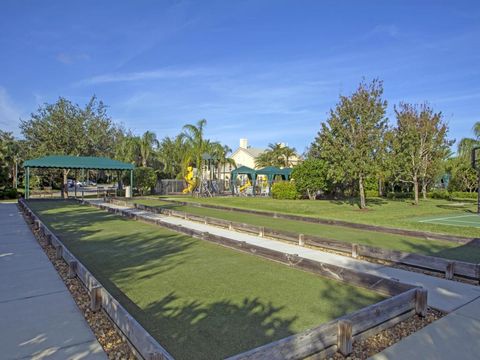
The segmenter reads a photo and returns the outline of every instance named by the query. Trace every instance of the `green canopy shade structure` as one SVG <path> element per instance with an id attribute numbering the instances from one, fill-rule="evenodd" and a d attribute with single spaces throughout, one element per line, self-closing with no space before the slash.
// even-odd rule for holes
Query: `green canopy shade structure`
<path id="1" fill-rule="evenodd" d="M 272 166 L 268 166 L 266 167 L 256 171 L 257 176 L 258 175 L 266 175 L 269 183 L 272 183 L 276 175 L 277 176 L 281 176 L 285 180 L 289 180 L 291 175 L 292 170 L 291 168 L 287 168 L 281 169 L 277 167 Z"/>
<path id="2" fill-rule="evenodd" d="M 29 178 L 30 168 L 42 168 L 65 169 L 79 169 L 102 170 L 117 170 L 121 171 L 126 170 L 130 170 L 130 183 L 133 188 L 133 175 L 134 165 L 103 157 L 66 156 L 62 155 L 51 155 L 29 160 L 26 160 L 23 165 L 26 170 L 25 197 L 27 200 L 29 196 Z"/>
<path id="3" fill-rule="evenodd" d="M 231 171 L 231 180 L 235 179 L 238 175 L 242 175 L 243 174 L 249 176 L 254 182 L 256 175 L 256 170 L 253 169 L 246 166 L 242 166 L 240 167 L 235 169 Z"/>

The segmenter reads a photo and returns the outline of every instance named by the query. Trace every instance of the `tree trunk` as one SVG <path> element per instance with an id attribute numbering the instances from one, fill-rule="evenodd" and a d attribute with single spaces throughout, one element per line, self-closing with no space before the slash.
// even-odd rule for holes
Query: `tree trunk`
<path id="1" fill-rule="evenodd" d="M 311 200 L 315 200 L 316 198 L 316 194 L 315 192 L 313 193 L 309 191 L 311 190 L 307 189 L 307 195 L 310 201 Z"/>
<path id="2" fill-rule="evenodd" d="M 419 188 L 418 179 L 415 175 L 413 179 L 414 187 L 414 199 L 415 205 L 418 205 L 419 203 Z"/>
<path id="3" fill-rule="evenodd" d="M 378 196 L 381 197 L 383 196 L 383 182 L 381 178 L 379 178 L 378 183 Z"/>
<path id="4" fill-rule="evenodd" d="M 68 183 L 67 185 L 68 170 L 64 169 L 63 172 L 63 192 L 62 194 L 64 199 L 67 199 L 68 197 Z"/>
<path id="5" fill-rule="evenodd" d="M 423 178 L 422 183 L 422 195 L 423 199 L 427 200 L 427 183 Z"/>
<path id="6" fill-rule="evenodd" d="M 365 209 L 366 207 L 365 195 L 363 181 L 363 176 L 360 176 L 359 179 L 359 187 L 360 203 L 360 207 L 361 209 Z"/>

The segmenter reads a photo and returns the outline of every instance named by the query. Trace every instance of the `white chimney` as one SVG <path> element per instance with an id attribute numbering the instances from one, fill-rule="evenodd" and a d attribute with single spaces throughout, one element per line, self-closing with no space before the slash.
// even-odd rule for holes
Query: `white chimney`
<path id="1" fill-rule="evenodd" d="M 240 145 L 239 143 L 240 148 L 242 148 L 247 149 L 248 147 L 248 139 L 244 138 L 240 139 Z"/>

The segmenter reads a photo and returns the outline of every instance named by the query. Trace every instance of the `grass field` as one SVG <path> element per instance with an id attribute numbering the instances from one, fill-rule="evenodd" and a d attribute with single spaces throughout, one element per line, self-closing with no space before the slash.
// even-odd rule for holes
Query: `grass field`
<path id="1" fill-rule="evenodd" d="M 471 200 L 454 201 L 430 199 L 420 201 L 418 206 L 412 205 L 412 200 L 388 200 L 381 198 L 367 199 L 368 210 L 359 210 L 356 202 L 321 200 L 314 201 L 308 200 L 276 200 L 268 198 L 234 197 L 199 198 L 177 196 L 169 198 L 184 201 L 201 202 L 205 203 L 249 209 L 253 209 L 321 218 L 339 220 L 390 227 L 432 232 L 470 237 L 480 237 L 480 231 L 477 227 L 457 226 L 449 224 L 423 223 L 417 222 L 421 218 L 470 214 L 476 212 L 476 203 Z"/>
<path id="2" fill-rule="evenodd" d="M 380 300 L 381 296 L 363 289 L 330 280 L 280 264 L 189 237 L 152 225 L 126 219 L 94 208 L 71 202 L 33 202 L 29 204 L 47 225 L 51 227 L 67 246 L 147 330 L 178 359 L 212 359 L 223 358 L 307 329 Z"/>
<path id="3" fill-rule="evenodd" d="M 238 212 L 234 212 L 191 206 L 172 205 L 165 202 L 151 199 L 136 199 L 135 202 L 146 205 L 164 207 L 181 211 L 185 211 L 193 214 L 218 218 L 230 221 L 235 221 L 287 231 L 312 235 L 316 235 L 328 238 L 352 243 L 356 243 L 389 249 L 442 257 L 452 259 L 475 262 L 480 262 L 480 247 L 476 246 L 459 246 L 458 244 L 446 241 L 436 241 L 379 232 L 354 229 L 346 227 L 317 224 L 299 221 L 281 219 L 277 219 L 269 217 Z"/>

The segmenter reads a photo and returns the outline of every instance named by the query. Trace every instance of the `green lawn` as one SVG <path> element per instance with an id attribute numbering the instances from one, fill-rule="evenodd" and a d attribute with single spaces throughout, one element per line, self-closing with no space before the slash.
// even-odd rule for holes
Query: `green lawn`
<path id="1" fill-rule="evenodd" d="M 327 279 L 280 264 L 236 251 L 170 231 L 157 226 L 131 220 L 87 206 L 71 202 L 44 202 L 32 201 L 30 205 L 45 223 L 53 229 L 66 245 L 149 332 L 178 359 L 212 359 L 223 358 L 307 329 L 380 300 L 381 296 L 366 290 Z"/>
<path id="2" fill-rule="evenodd" d="M 170 196 L 171 200 L 188 201 L 250 209 L 269 211 L 328 219 L 339 220 L 390 227 L 432 232 L 470 237 L 480 237 L 480 229 L 473 227 L 465 227 L 417 222 L 421 218 L 457 214 L 469 214 L 476 211 L 476 205 L 474 201 L 465 199 L 460 201 L 437 200 L 433 199 L 421 200 L 418 206 L 413 205 L 411 200 L 388 200 L 381 198 L 367 199 L 368 211 L 360 210 L 355 202 L 328 200 L 275 200 L 270 198 L 232 197 L 201 198 L 187 197 L 174 197 Z"/>
<path id="3" fill-rule="evenodd" d="M 315 235 L 346 242 L 363 244 L 378 247 L 396 250 L 435 256 L 452 259 L 474 262 L 480 262 L 480 247 L 476 246 L 461 246 L 452 242 L 436 240 L 435 241 L 418 238 L 372 231 L 359 230 L 346 227 L 317 224 L 299 221 L 280 219 L 265 216 L 255 215 L 239 212 L 234 212 L 191 206 L 172 205 L 165 202 L 152 199 L 136 199 L 135 202 L 146 205 L 162 207 L 188 212 L 193 214 L 213 217 L 231 221 L 241 222 L 281 230 L 312 235 Z"/>

